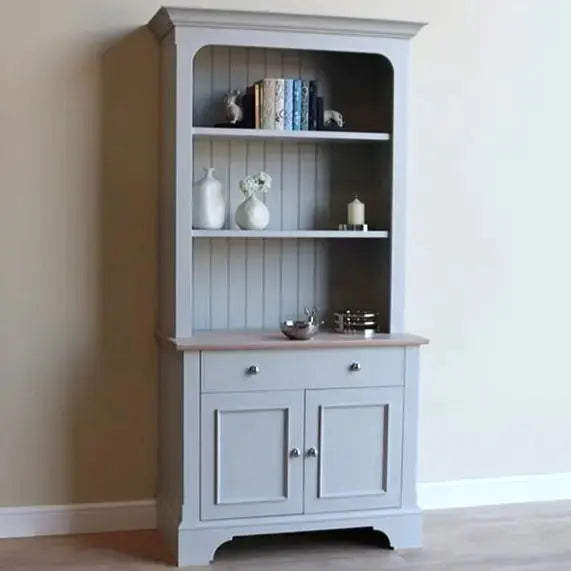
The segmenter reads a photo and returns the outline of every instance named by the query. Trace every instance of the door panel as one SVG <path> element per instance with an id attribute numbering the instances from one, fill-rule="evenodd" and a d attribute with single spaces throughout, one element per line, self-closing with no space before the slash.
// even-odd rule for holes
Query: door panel
<path id="1" fill-rule="evenodd" d="M 402 437 L 402 388 L 372 388 L 306 391 L 305 513 L 395 507 L 400 506 Z"/>
<path id="2" fill-rule="evenodd" d="M 202 478 L 201 519 L 212 519 L 302 513 L 303 456 L 295 457 L 291 454 L 293 448 L 303 449 L 303 391 L 276 392 L 207 394 L 202 396 L 202 435 L 201 470 Z"/>

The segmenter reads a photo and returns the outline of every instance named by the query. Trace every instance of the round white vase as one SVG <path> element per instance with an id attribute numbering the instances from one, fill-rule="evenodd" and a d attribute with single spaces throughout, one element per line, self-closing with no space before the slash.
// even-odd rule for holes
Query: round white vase
<path id="1" fill-rule="evenodd" d="M 214 175 L 215 168 L 204 168 L 205 175 L 193 185 L 192 202 L 192 227 L 198 229 L 220 229 L 224 226 L 226 218 L 226 201 L 223 191 L 222 184 Z"/>
<path id="2" fill-rule="evenodd" d="M 270 218 L 270 214 L 267 206 L 254 195 L 252 195 L 241 203 L 238 207 L 235 214 L 235 221 L 238 227 L 243 230 L 262 230 L 269 224 Z"/>

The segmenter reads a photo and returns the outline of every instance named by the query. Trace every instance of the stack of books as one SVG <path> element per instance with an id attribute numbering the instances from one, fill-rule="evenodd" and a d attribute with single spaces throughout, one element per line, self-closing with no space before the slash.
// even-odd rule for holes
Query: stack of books
<path id="1" fill-rule="evenodd" d="M 283 78 L 265 78 L 248 87 L 242 99 L 242 106 L 244 113 L 244 118 L 241 126 L 245 128 L 252 128 L 282 130 L 319 130 L 323 128 L 323 98 L 318 96 L 318 86 L 316 81 L 310 80 Z"/>

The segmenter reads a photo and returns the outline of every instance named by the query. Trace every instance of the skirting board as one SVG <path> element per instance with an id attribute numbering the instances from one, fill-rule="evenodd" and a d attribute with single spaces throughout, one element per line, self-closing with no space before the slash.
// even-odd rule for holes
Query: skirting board
<path id="1" fill-rule="evenodd" d="M 40 506 L 0 508 L 0 538 L 9 538 L 132 530 L 156 529 L 156 501 L 151 499 L 139 501 L 76 504 L 57 506 Z M 571 473 L 536 475 L 426 483 L 418 483 L 418 503 L 422 510 L 429 510 L 533 502 L 542 502 L 562 500 L 571 500 Z"/>
<path id="2" fill-rule="evenodd" d="M 544 502 L 562 500 L 571 500 L 571 473 L 535 475 L 463 480 L 428 483 L 418 483 L 417 492 L 419 507 L 424 510 L 442 509 L 536 502 Z"/>
<path id="3" fill-rule="evenodd" d="M 47 506 L 14 507 L 0 508 L 0 538 L 30 537 L 44 535 L 57 535 L 131 530 L 156 529 L 156 500 L 143 500 L 141 501 L 109 502 Z"/>

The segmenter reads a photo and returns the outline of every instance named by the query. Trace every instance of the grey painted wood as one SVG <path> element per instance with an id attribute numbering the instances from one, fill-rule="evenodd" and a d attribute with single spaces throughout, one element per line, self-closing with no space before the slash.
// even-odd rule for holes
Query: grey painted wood
<path id="1" fill-rule="evenodd" d="M 385 239 L 389 237 L 388 231 L 381 230 L 377 231 L 316 230 L 227 230 L 223 229 L 219 230 L 204 230 L 196 229 L 191 232 L 192 238 L 264 238 L 268 239 L 283 238 L 300 238 L 313 239 L 317 238 L 338 239 Z"/>
<path id="2" fill-rule="evenodd" d="M 246 266 L 245 262 L 246 256 L 246 243 L 245 239 L 233 239 L 228 241 L 229 247 L 229 280 L 230 286 L 228 289 L 229 300 L 228 301 L 228 327 L 233 330 L 244 328 L 246 321 L 246 306 L 245 302 L 246 296 Z"/>
<path id="3" fill-rule="evenodd" d="M 272 188 L 262 197 L 270 213 L 270 221 L 267 227 L 268 230 L 280 230 L 282 227 L 282 221 L 280 215 L 284 200 L 288 197 L 287 190 L 282 183 L 282 173 L 283 169 L 282 156 L 282 146 L 281 142 L 271 141 L 263 144 L 263 160 L 260 169 L 269 173 L 272 177 Z"/>
<path id="4" fill-rule="evenodd" d="M 193 241 L 193 269 L 192 276 L 194 313 L 192 317 L 194 331 L 216 329 L 278 329 L 281 321 L 302 317 L 304 306 L 317 306 L 326 316 L 331 309 L 328 299 L 329 292 L 323 285 L 327 280 L 328 265 L 325 258 L 329 251 L 312 239 L 299 240 L 295 239 L 247 240 L 240 238 L 223 239 L 217 238 L 209 239 L 202 237 Z"/>
<path id="5" fill-rule="evenodd" d="M 210 279 L 210 296 L 211 300 L 210 309 L 210 324 L 212 329 L 224 329 L 228 327 L 228 312 L 230 287 L 229 276 L 229 249 L 227 240 L 216 240 L 210 242 L 211 252 Z"/>
<path id="6" fill-rule="evenodd" d="M 200 353 L 196 351 L 186 351 L 183 355 L 183 420 L 182 424 L 183 444 L 183 498 L 182 511 L 183 519 L 180 525 L 197 525 L 199 521 L 200 481 L 200 475 L 199 462 L 201 445 L 200 424 Z"/>
<path id="7" fill-rule="evenodd" d="M 264 283 L 263 306 L 263 329 L 272 329 L 281 322 L 280 302 L 282 295 L 282 280 L 281 251 L 282 245 L 280 241 L 272 240 L 263 240 L 263 277 Z"/>
<path id="8" fill-rule="evenodd" d="M 266 139 L 341 141 L 388 141 L 392 130 L 393 69 L 387 58 L 379 54 L 360 54 L 338 51 L 300 50 L 257 48 L 247 48 L 239 46 L 204 46 L 194 57 L 194 137 Z M 290 131 L 218 129 L 212 127 L 215 123 L 225 121 L 223 101 L 224 93 L 230 89 L 238 89 L 243 92 L 250 85 L 266 77 L 287 77 L 317 80 L 319 92 L 324 98 L 325 108 L 339 110 L 344 114 L 344 132 L 309 131 L 303 132 Z"/>
<path id="9" fill-rule="evenodd" d="M 178 558 L 179 566 L 196 566 L 205 565 L 214 560 L 216 549 L 234 536 L 260 535 L 323 530 L 347 529 L 369 527 L 385 533 L 390 539 L 393 546 L 401 549 L 421 547 L 422 529 L 422 516 L 418 510 L 406 511 L 388 508 L 388 509 L 311 514 L 305 514 L 296 516 L 284 515 L 272 517 L 259 517 L 204 521 L 197 528 L 182 528 L 179 532 L 179 540 Z"/>
<path id="10" fill-rule="evenodd" d="M 241 140 L 245 139 L 254 140 L 294 141 L 298 140 L 304 142 L 369 142 L 390 141 L 390 133 L 349 131 L 283 131 L 260 129 L 233 129 L 206 127 L 194 127 L 192 132 L 195 139 L 200 140 L 218 139 Z M 203 116 L 208 117 L 209 124 L 214 122 L 214 119 L 210 119 L 213 107 L 210 103 L 209 109 L 204 109 L 199 103 L 198 111 Z M 208 95 L 200 99 L 208 99 Z"/>
<path id="11" fill-rule="evenodd" d="M 398 507 L 401 499 L 402 412 L 403 400 L 402 388 L 390 387 L 310 391 L 306 391 L 306 420 L 305 437 L 306 449 L 305 478 L 305 513 Z M 317 450 L 317 456 L 311 456 L 311 449 Z"/>
<path id="12" fill-rule="evenodd" d="M 202 392 L 235 392 L 334 387 L 401 386 L 404 381 L 404 349 L 400 347 L 372 348 L 355 347 L 351 348 L 319 349 L 293 349 L 286 351 L 275 350 L 202 352 Z M 248 371 L 252 366 L 257 367 L 260 371 L 254 375 Z M 360 370 L 356 371 L 350 370 L 353 363 L 359 364 Z"/>
<path id="13" fill-rule="evenodd" d="M 183 354 L 177 351 L 175 347 L 165 344 L 161 344 L 159 354 L 159 367 L 161 382 L 159 386 L 158 397 L 159 418 L 158 429 L 158 439 L 162 444 L 159 450 L 157 491 L 158 499 L 158 504 L 166 504 L 165 509 L 172 513 L 177 520 L 181 521 L 181 509 L 183 497 L 183 420 Z"/>
<path id="14" fill-rule="evenodd" d="M 246 269 L 245 273 L 246 279 L 246 296 L 245 303 L 246 321 L 243 328 L 250 329 L 262 329 L 264 321 L 263 311 L 264 285 L 264 245 L 263 241 L 246 241 Z"/>
<path id="15" fill-rule="evenodd" d="M 169 36 L 162 43 L 160 53 L 161 96 L 160 101 L 160 180 L 158 205 L 159 217 L 159 329 L 169 335 L 175 335 L 176 314 L 175 285 L 176 280 L 175 247 L 176 242 L 175 227 L 175 203 L 173 190 L 175 183 L 175 137 L 176 113 L 174 96 L 175 92 L 176 73 L 175 66 L 175 48 L 173 38 Z"/>
<path id="16" fill-rule="evenodd" d="M 333 148 L 338 149 L 334 154 L 328 145 L 291 141 L 253 141 L 238 139 L 227 141 L 215 138 L 208 140 L 200 138 L 194 146 L 193 166 L 196 180 L 201 179 L 205 168 L 214 167 L 216 177 L 222 182 L 228 202 L 228 218 L 225 229 L 237 229 L 234 218 L 235 210 L 244 198 L 239 190 L 239 182 L 247 174 L 254 174 L 260 170 L 266 170 L 272 177 L 272 186 L 263 199 L 270 212 L 270 222 L 266 230 L 337 230 L 339 224 L 347 222 L 346 207 L 356 191 L 363 197 L 371 192 L 370 186 L 375 184 L 370 175 L 377 157 L 372 151 L 362 155 L 360 143 L 353 155 L 359 160 L 350 180 L 345 180 L 342 173 L 347 172 L 345 155 L 355 144 L 340 143 Z M 390 217 L 385 226 L 381 226 L 375 211 L 375 203 L 369 203 L 368 222 L 371 230 L 389 230 Z M 329 210 L 322 207 L 333 200 L 338 207 L 333 216 L 329 216 Z M 332 188 L 339 188 L 337 199 L 331 199 Z M 333 161 L 342 161 L 333 168 Z M 318 204 L 322 208 L 316 211 Z"/>
<path id="17" fill-rule="evenodd" d="M 406 347 L 405 352 L 405 379 L 402 435 L 403 433 L 402 478 L 402 507 L 407 508 L 414 508 L 417 504 L 416 484 L 417 480 L 417 464 L 419 400 L 419 352 L 418 347 Z"/>
<path id="18" fill-rule="evenodd" d="M 194 330 L 200 330 L 211 329 L 211 302 L 213 295 L 211 295 L 211 259 L 212 261 L 211 251 L 212 241 L 208 240 L 198 240 L 193 242 L 193 269 L 192 274 L 193 286 L 192 288 L 194 312 L 192 316 Z"/>
<path id="19" fill-rule="evenodd" d="M 280 352 L 289 357 L 274 360 L 275 339 L 252 337 L 254 329 L 265 327 L 276 333 L 278 320 L 297 317 L 304 305 L 316 305 L 327 313 L 346 306 L 378 309 L 383 330 L 398 334 L 404 327 L 404 253 L 407 157 L 408 41 L 423 25 L 414 23 L 175 8 L 160 10 L 149 26 L 161 40 L 161 183 L 159 211 L 161 245 L 159 327 L 183 351 L 183 364 L 161 366 L 161 385 L 182 374 L 184 386 L 167 387 L 162 407 L 159 457 L 163 494 L 159 493 L 159 521 L 181 565 L 208 563 L 217 545 L 233 535 L 365 526 L 385 531 L 397 547 L 419 546 L 422 523 L 414 494 L 418 392 L 418 351 L 390 337 L 372 341 L 370 347 L 351 348 L 326 336 L 312 346 Z M 224 119 L 222 96 L 228 88 L 241 88 L 267 75 L 283 75 L 317 79 L 328 106 L 344 112 L 348 131 L 332 134 L 289 134 L 211 131 L 213 123 Z M 241 199 L 237 184 L 244 175 L 259 169 L 271 171 L 275 183 L 266 200 L 272 216 L 267 238 L 225 234 L 209 237 L 191 232 L 192 184 L 211 165 L 224 185 L 229 206 L 226 229 L 234 229 L 233 214 Z M 270 456 L 266 462 L 239 462 L 251 450 L 243 443 L 258 438 L 280 441 L 285 451 L 285 416 L 299 420 L 288 425 L 297 438 L 315 438 L 318 425 L 308 417 L 323 407 L 322 442 L 325 451 L 320 495 L 306 458 L 305 480 L 284 491 L 284 456 Z M 369 227 L 388 232 L 389 239 L 330 240 L 332 230 L 346 218 L 346 204 L 357 191 L 366 204 Z M 247 391 L 241 374 L 225 356 L 244 355 L 243 347 L 255 347 L 264 371 Z M 207 449 L 218 441 L 207 434 L 209 412 L 222 405 L 227 409 L 218 415 L 219 449 L 231 470 L 220 472 L 216 489 L 215 466 L 199 459 L 215 461 Z M 242 338 L 230 353 L 228 341 L 219 342 L 216 360 L 191 335 L 215 330 Z M 358 377 L 335 367 L 356 351 L 371 351 Z M 347 465 L 341 451 L 357 432 L 363 437 L 362 457 Z M 201 519 L 201 497 L 204 510 L 210 500 L 216 519 Z M 379 493 L 378 472 L 386 468 L 386 493 Z M 303 426 L 303 392 L 307 394 L 308 425 Z M 262 430 L 254 430 L 247 417 L 259 417 Z M 171 414 L 171 406 L 182 397 L 182 412 Z M 404 415 L 399 419 L 399 398 L 404 397 Z M 224 478 L 241 470 L 245 479 Z M 302 231 L 324 230 L 328 234 L 298 234 Z M 253 505 L 242 501 L 257 492 Z M 402 470 L 402 489 L 394 480 Z M 275 498 L 278 512 L 267 511 Z M 296 511 L 281 511 L 289 501 Z M 390 428 L 384 441 L 381 425 Z M 387 349 L 399 357 L 387 360 Z M 240 402 L 250 410 L 238 412 Z M 398 386 L 385 387 L 388 378 Z M 390 349 L 379 344 L 401 344 Z"/>
<path id="20" fill-rule="evenodd" d="M 404 329 L 405 255 L 406 217 L 407 142 L 408 114 L 406 106 L 408 98 L 408 74 L 404 72 L 406 68 L 409 55 L 409 46 L 405 45 L 391 60 L 396 70 L 402 69 L 403 71 L 394 75 L 394 131 L 392 153 L 392 165 L 391 169 L 393 186 L 392 201 L 392 222 L 391 226 L 392 236 L 391 265 L 390 311 L 390 331 L 400 331 Z"/>
<path id="21" fill-rule="evenodd" d="M 353 247 L 335 246 L 327 250 L 316 242 L 284 242 L 280 248 L 247 242 L 242 257 L 241 248 L 210 243 L 211 260 L 206 260 L 206 245 L 197 246 L 198 261 L 193 268 L 194 304 L 200 304 L 193 318 L 194 330 L 212 329 L 276 327 L 280 320 L 297 318 L 305 306 L 315 305 L 329 314 L 338 308 L 364 306 L 380 313 L 384 330 L 391 331 L 391 261 L 388 249 L 363 248 L 357 243 Z M 196 139 L 193 157 L 194 178 L 202 175 L 202 169 L 213 166 L 226 191 L 229 207 L 226 228 L 233 232 L 235 210 L 242 199 L 237 185 L 244 175 L 265 169 L 273 176 L 273 186 L 264 198 L 270 212 L 270 223 L 266 232 L 285 232 L 283 237 L 302 238 L 299 232 L 319 230 L 327 237 L 334 236 L 339 223 L 346 222 L 346 206 L 356 191 L 367 205 L 367 221 L 372 229 L 387 235 L 391 232 L 390 198 L 391 188 L 383 169 L 376 168 L 379 156 L 375 145 L 358 143 L 360 137 L 377 139 L 385 134 L 349 133 L 282 134 L 286 138 L 278 142 L 269 135 L 260 137 L 255 133 L 243 140 L 241 130 L 223 130 L 228 136 Z M 336 79 L 357 72 L 357 77 L 393 72 L 382 67 L 383 58 L 367 55 L 360 64 L 359 54 L 211 46 L 199 50 L 194 61 L 194 119 L 198 134 L 217 134 L 209 125 L 224 120 L 221 103 L 225 91 L 265 77 L 286 74 L 320 81 L 320 88 L 327 94 L 333 85 L 332 101 L 340 101 L 348 110 L 355 95 L 354 89 L 347 95 L 346 83 Z M 363 116 L 353 113 L 353 125 L 368 127 L 367 117 L 380 117 L 375 108 L 392 108 L 392 91 L 363 90 L 364 101 L 355 107 L 369 109 Z M 239 297 L 223 289 L 233 287 L 234 282 L 227 279 L 230 262 L 224 259 L 223 251 L 233 254 L 232 267 L 245 266 L 243 280 L 237 291 L 245 290 L 244 307 L 239 307 Z M 332 146 L 304 141 L 305 137 L 354 137 L 350 144 Z M 376 126 L 391 130 L 392 124 L 379 118 Z M 278 288 L 282 295 L 278 308 L 273 305 Z M 355 290 L 354 281 L 364 275 L 359 291 Z M 209 232 L 196 231 L 193 236 L 205 238 Z M 275 265 L 281 265 L 279 285 Z M 287 137 L 303 137 L 298 143 Z M 325 253 L 332 258 L 327 261 L 321 258 Z M 370 103 L 371 95 L 381 99 Z M 245 317 L 241 322 L 233 317 L 238 315 Z M 224 236 L 223 230 L 213 236 Z"/>
<path id="22" fill-rule="evenodd" d="M 303 448 L 303 391 L 267 392 L 235 394 L 231 393 L 202 395 L 202 438 L 201 461 L 202 469 L 201 516 L 204 520 L 222 518 L 302 513 L 303 503 L 303 456 L 295 457 L 289 451 Z"/>
<path id="23" fill-rule="evenodd" d="M 287 13 L 269 13 L 242 11 L 194 9 L 171 7 L 160 9 L 148 24 L 159 40 L 174 27 L 181 28 L 208 28 L 223 34 L 229 28 L 236 28 L 244 30 L 262 30 L 268 33 L 278 33 L 288 35 L 294 32 L 302 32 L 309 36 L 316 34 L 338 34 L 349 37 L 364 36 L 378 42 L 378 38 L 389 38 L 410 39 L 426 24 L 391 20 L 371 19 L 308 15 L 302 15 Z"/>
<path id="24" fill-rule="evenodd" d="M 169 126 L 169 137 L 174 130 L 174 164 L 170 162 L 170 169 L 174 169 L 174 179 L 170 190 L 174 193 L 174 221 L 175 257 L 174 261 L 175 281 L 173 285 L 175 302 L 175 331 L 177 336 L 190 334 L 192 330 L 192 251 L 188 236 L 192 218 L 192 162 L 188 159 L 193 156 L 193 141 L 187 129 L 179 128 L 183 125 L 193 125 L 192 83 L 193 68 L 189 63 L 192 58 L 186 58 L 181 54 L 193 52 L 192 45 L 188 38 L 177 37 L 175 30 L 176 51 L 175 64 L 174 94 L 175 124 Z"/>

